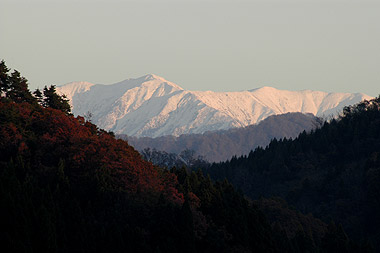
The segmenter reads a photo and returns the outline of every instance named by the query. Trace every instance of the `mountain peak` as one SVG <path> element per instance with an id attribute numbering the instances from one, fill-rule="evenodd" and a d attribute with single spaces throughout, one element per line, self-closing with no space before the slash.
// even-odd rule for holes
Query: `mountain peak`
<path id="1" fill-rule="evenodd" d="M 61 85 L 56 86 L 58 87 L 62 87 L 69 86 L 74 87 L 72 86 L 81 87 L 87 87 L 85 88 L 93 86 L 94 84 L 89 82 L 83 81 L 74 81 L 72 82 Z"/>
<path id="2" fill-rule="evenodd" d="M 135 79 L 135 80 L 139 81 L 141 86 L 152 86 L 150 85 L 159 86 L 164 85 L 172 87 L 177 90 L 183 90 L 183 88 L 172 82 L 168 81 L 164 78 L 154 74 L 147 74 L 143 76 Z"/>
<path id="3" fill-rule="evenodd" d="M 271 91 L 278 90 L 278 89 L 273 87 L 267 86 L 264 86 L 260 87 L 248 90 L 249 92 L 258 91 Z"/>
<path id="4" fill-rule="evenodd" d="M 73 95 L 74 97 L 74 94 L 89 91 L 91 87 L 95 85 L 95 84 L 89 82 L 81 81 L 79 82 L 72 82 L 62 85 L 57 86 L 57 91 L 59 94 L 63 94 L 67 96 L 68 98 L 72 98 Z"/>
<path id="5" fill-rule="evenodd" d="M 189 133 L 201 133 L 212 130 L 226 129 L 254 124 L 271 115 L 292 112 L 312 113 L 318 116 L 327 116 L 341 111 L 344 106 L 353 104 L 370 97 L 362 95 L 346 93 L 334 93 L 295 91 L 288 91 L 266 86 L 254 89 L 249 92 L 230 92 L 188 91 L 183 89 L 174 83 L 154 74 L 147 74 L 141 77 L 128 79 L 115 84 L 105 85 L 94 85 L 87 83 L 81 83 L 81 85 L 68 87 L 59 87 L 58 91 L 67 95 L 73 106 L 73 115 L 83 115 L 89 111 L 94 115 L 93 120 L 99 127 L 119 133 L 123 133 L 132 136 L 143 136 L 156 137 L 166 135 L 179 135 Z"/>
<path id="6" fill-rule="evenodd" d="M 162 80 L 166 81 L 164 78 L 154 74 L 147 74 L 143 76 L 137 79 L 141 79 L 140 78 L 146 80 L 146 81 L 153 80 Z"/>

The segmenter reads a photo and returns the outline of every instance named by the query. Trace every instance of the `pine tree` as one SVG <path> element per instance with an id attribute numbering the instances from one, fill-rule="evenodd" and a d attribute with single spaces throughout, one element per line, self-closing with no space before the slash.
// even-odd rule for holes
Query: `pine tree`
<path id="1" fill-rule="evenodd" d="M 38 103 L 42 105 L 43 103 L 43 96 L 42 92 L 38 89 L 36 89 L 33 93 L 34 97 L 36 98 Z"/>
<path id="2" fill-rule="evenodd" d="M 70 115 L 71 109 L 68 98 L 64 95 L 61 96 L 56 93 L 56 89 L 54 84 L 49 87 L 45 86 L 43 92 L 45 98 L 43 100 L 43 106 L 49 108 L 57 109 L 62 111 Z"/>
<path id="3" fill-rule="evenodd" d="M 5 64 L 4 60 L 3 62 L 2 60 L 0 63 L 0 97 L 3 97 L 3 93 L 5 95 L 9 87 L 9 79 L 8 74 L 9 70 Z"/>
<path id="4" fill-rule="evenodd" d="M 6 94 L 6 96 L 10 98 L 13 101 L 17 103 L 27 102 L 32 104 L 36 102 L 35 98 L 32 95 L 28 88 L 28 86 L 27 79 L 21 76 L 20 72 L 16 70 L 14 70 L 12 74 L 9 77 L 9 89 Z"/>

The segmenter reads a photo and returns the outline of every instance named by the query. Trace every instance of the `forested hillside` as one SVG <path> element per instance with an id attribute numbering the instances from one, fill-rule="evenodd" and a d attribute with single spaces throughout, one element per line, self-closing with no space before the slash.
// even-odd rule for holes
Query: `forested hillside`
<path id="1" fill-rule="evenodd" d="M 123 139 L 128 140 L 129 144 L 133 146 L 138 150 L 142 151 L 147 148 L 153 149 L 170 153 L 180 154 L 181 151 L 190 150 L 194 151 L 194 157 L 202 156 L 202 158 L 210 162 L 217 162 L 224 161 L 232 157 L 247 154 L 253 149 L 259 146 L 266 146 L 273 138 L 288 138 L 295 137 L 304 130 L 309 131 L 319 125 L 322 119 L 316 117 L 311 114 L 293 113 L 287 113 L 285 114 L 270 116 L 256 125 L 252 125 L 241 128 L 233 128 L 228 130 L 210 131 L 203 134 L 192 134 L 182 135 L 178 137 L 170 136 L 166 136 L 154 138 L 144 137 L 131 137 L 124 135 L 117 135 Z"/>
<path id="2" fill-rule="evenodd" d="M 247 156 L 235 157 L 226 162 L 214 164 L 207 170 L 214 179 L 227 179 L 251 198 L 278 196 L 284 199 L 304 213 L 311 213 L 325 221 L 334 219 L 337 223 L 341 223 L 350 237 L 360 240 L 369 238 L 379 252 L 380 248 L 380 106 L 380 97 L 369 101 L 364 101 L 354 106 L 345 107 L 342 116 L 338 119 L 334 119 L 309 134 L 303 131 L 295 140 L 287 139 L 274 140 L 265 148 L 258 148 Z"/>
<path id="3" fill-rule="evenodd" d="M 42 92 L 37 90 L 33 94 L 28 90 L 27 81 L 16 71 L 10 74 L 4 62 L 0 62 L 0 71 L 0 246 L 1 252 L 307 252 L 337 252 L 367 252 L 371 249 L 363 244 L 352 242 L 345 234 L 343 229 L 327 225 L 311 216 L 306 224 L 302 215 L 297 215 L 284 205 L 275 207 L 249 202 L 226 181 L 213 182 L 200 171 L 189 173 L 185 168 L 166 170 L 155 167 L 150 163 L 142 160 L 140 155 L 127 142 L 115 139 L 112 133 L 105 132 L 83 118 L 71 115 L 67 100 L 56 94 L 54 86 L 45 87 Z M 276 214 L 280 226 L 272 227 L 273 221 L 267 219 L 261 210 L 268 210 Z M 285 225 L 280 217 L 289 217 L 290 212 L 293 224 L 298 224 L 297 228 Z M 318 230 L 309 234 L 308 228 Z"/>

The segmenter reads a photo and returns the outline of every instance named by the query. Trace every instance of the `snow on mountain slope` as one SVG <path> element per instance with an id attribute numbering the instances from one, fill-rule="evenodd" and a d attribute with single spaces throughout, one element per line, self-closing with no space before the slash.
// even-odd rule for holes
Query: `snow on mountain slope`
<path id="1" fill-rule="evenodd" d="M 317 116 L 328 116 L 340 112 L 344 106 L 354 104 L 364 99 L 371 99 L 367 95 L 359 93 L 352 94 L 348 93 L 329 93 L 309 90 L 297 91 L 280 90 L 270 87 L 264 87 L 247 91 L 233 92 L 187 91 L 175 84 L 155 75 L 150 74 L 136 79 L 130 79 L 111 85 L 103 85 L 84 82 L 73 82 L 57 88 L 58 93 L 66 95 L 70 100 L 74 115 L 84 115 L 89 112 L 93 114 L 92 121 L 101 128 L 113 131 L 118 134 L 141 137 L 141 136 L 156 137 L 166 135 L 178 135 L 190 133 L 201 133 L 212 130 L 227 129 L 235 127 L 242 127 L 254 124 L 272 115 L 294 112 L 311 113 Z"/>

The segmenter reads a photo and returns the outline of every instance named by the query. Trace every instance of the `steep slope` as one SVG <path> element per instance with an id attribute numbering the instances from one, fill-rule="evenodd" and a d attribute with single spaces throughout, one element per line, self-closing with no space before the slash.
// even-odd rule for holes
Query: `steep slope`
<path id="1" fill-rule="evenodd" d="M 175 173 L 155 167 L 142 159 L 138 152 L 124 141 L 115 139 L 112 135 L 87 122 L 81 117 L 75 117 L 56 109 L 44 108 L 37 103 L 17 103 L 0 96 L 0 224 L 1 252 L 109 252 L 152 252 L 156 250 L 160 252 L 280 252 L 279 248 L 273 243 L 275 236 L 262 214 L 227 182 L 215 184 L 200 175 L 194 180 L 194 174 L 188 174 L 185 169 Z M 180 185 L 176 173 L 181 177 Z"/>
<path id="2" fill-rule="evenodd" d="M 377 252 L 380 252 L 380 124 L 380 97 L 369 101 L 364 101 L 354 106 L 346 107 L 342 117 L 325 124 L 311 133 L 302 133 L 294 140 L 274 140 L 265 149 L 258 148 L 246 157 L 234 158 L 228 161 L 212 165 L 207 172 L 215 179 L 222 179 L 226 178 L 250 197 L 255 199 L 262 197 L 280 196 L 304 213 L 312 213 L 317 217 L 327 222 L 332 219 L 341 224 L 350 236 L 362 240 L 369 238 L 376 247 Z"/>
<path id="3" fill-rule="evenodd" d="M 304 130 L 308 131 L 316 127 L 318 123 L 318 119 L 311 114 L 293 113 L 270 116 L 256 125 L 252 125 L 242 128 L 235 128 L 227 130 L 221 130 L 209 132 L 202 134 L 194 134 L 182 135 L 178 137 L 170 136 L 164 136 L 155 138 L 143 137 L 140 138 L 121 135 L 119 137 L 128 141 L 128 143 L 140 151 L 149 148 L 176 154 L 187 149 L 195 151 L 195 156 L 201 156 L 209 162 L 214 162 L 225 161 L 235 155 L 237 156 L 246 155 L 258 146 L 266 146 L 274 138 L 294 138 Z"/>
<path id="4" fill-rule="evenodd" d="M 300 91 L 286 91 L 268 87 L 264 87 L 248 91 L 236 92 L 187 91 L 173 83 L 154 75 L 148 75 L 135 79 L 130 79 L 111 85 L 96 85 L 83 82 L 67 84 L 57 88 L 58 92 L 67 96 L 71 101 L 74 115 L 84 115 L 89 112 L 93 115 L 92 121 L 102 128 L 116 133 L 140 137 L 144 136 L 153 137 L 168 135 L 178 136 L 182 134 L 195 133 L 203 133 L 207 131 L 226 129 L 237 127 L 243 127 L 254 124 L 271 115 L 283 114 L 289 112 L 311 113 L 317 116 L 328 116 L 341 110 L 344 106 L 356 103 L 371 97 L 358 93 L 354 94 L 344 93 L 328 93 L 308 90 Z"/>
<path id="5" fill-rule="evenodd" d="M 348 237 L 341 240 L 344 231 L 330 234 L 318 220 L 309 220 L 318 227 L 323 237 L 320 243 L 307 244 L 317 238 L 312 234 L 303 234 L 294 238 L 287 236 L 289 229 L 273 231 L 258 208 L 249 202 L 226 181 L 214 183 L 200 171 L 188 173 L 185 168 L 168 170 L 158 168 L 142 160 L 140 155 L 124 141 L 115 139 L 112 134 L 99 129 L 82 117 L 73 117 L 64 105 L 68 102 L 59 98 L 52 87 L 49 93 L 44 92 L 44 97 L 33 97 L 27 86 L 27 80 L 14 71 L 11 79 L 5 63 L 0 61 L 0 81 L 3 92 L 0 96 L 0 224 L 1 252 L 190 252 L 293 252 L 299 248 L 304 252 L 319 252 L 338 247 L 346 250 L 341 252 L 355 252 Z M 286 208 L 279 207 L 273 213 L 286 212 Z M 301 224 L 300 229 L 305 232 L 308 226 Z M 55 97 L 54 103 L 47 99 Z"/>

